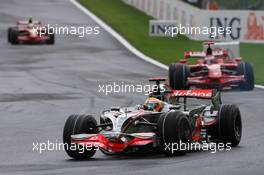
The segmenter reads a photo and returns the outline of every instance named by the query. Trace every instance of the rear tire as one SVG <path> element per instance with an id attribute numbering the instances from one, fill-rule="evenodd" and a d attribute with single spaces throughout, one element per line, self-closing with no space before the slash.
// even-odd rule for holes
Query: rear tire
<path id="1" fill-rule="evenodd" d="M 161 140 L 162 147 L 167 155 L 182 155 L 186 153 L 186 150 L 183 150 L 179 149 L 181 145 L 180 144 L 182 143 L 187 145 L 191 137 L 191 130 L 190 123 L 186 115 L 179 111 L 171 111 L 171 112 L 161 115 L 160 119 L 158 121 L 158 130 L 157 135 Z M 176 149 L 171 150 L 173 149 L 171 148 L 175 148 L 176 145 Z M 169 147 L 170 149 L 168 149 L 168 145 Z"/>
<path id="2" fill-rule="evenodd" d="M 76 150 L 72 149 L 70 149 L 68 148 L 72 145 L 71 142 L 71 135 L 76 134 L 89 134 L 98 133 L 98 130 L 96 126 L 97 124 L 96 120 L 92 116 L 88 115 L 71 115 L 67 120 L 64 127 L 63 136 L 63 140 L 66 153 L 71 157 L 75 159 L 84 159 L 92 157 L 95 153 L 97 151 L 93 148 L 85 151 L 77 149 Z M 76 146 L 78 149 L 77 145 Z"/>
<path id="3" fill-rule="evenodd" d="M 189 77 L 190 71 L 188 66 L 184 64 L 171 64 L 169 67 L 169 82 L 172 89 L 176 89 L 179 90 L 183 89 L 187 89 L 189 88 L 187 82 L 187 78 Z"/>
<path id="4" fill-rule="evenodd" d="M 245 77 L 245 81 L 243 81 L 239 83 L 239 87 L 241 91 L 246 91 L 253 90 L 254 88 L 254 75 L 253 68 L 251 64 L 246 62 L 240 62 L 238 65 L 237 69 L 238 75 L 244 75 Z"/>
<path id="5" fill-rule="evenodd" d="M 240 142 L 242 134 L 242 123 L 241 116 L 239 108 L 235 105 L 221 105 L 219 112 L 219 131 L 220 141 L 224 143 L 225 144 L 230 143 L 232 147 L 233 147 L 237 146 Z"/>

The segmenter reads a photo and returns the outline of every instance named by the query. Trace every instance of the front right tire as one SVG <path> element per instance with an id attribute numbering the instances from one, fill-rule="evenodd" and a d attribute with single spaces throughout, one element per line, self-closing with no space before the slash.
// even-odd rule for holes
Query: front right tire
<path id="1" fill-rule="evenodd" d="M 53 45 L 55 42 L 55 35 L 53 31 L 54 30 L 49 30 L 49 33 L 48 31 L 46 35 L 50 37 L 46 40 L 46 44 L 51 45 Z"/>
<path id="2" fill-rule="evenodd" d="M 188 144 L 191 138 L 191 128 L 189 120 L 186 115 L 179 111 L 171 111 L 169 112 L 161 115 L 158 121 L 158 125 L 157 126 L 158 130 L 157 135 L 161 140 L 161 142 L 162 148 L 167 155 L 172 156 L 177 155 L 181 155 L 185 154 L 187 150 L 185 150 L 181 149 L 183 145 L 180 144 L 183 144 Z M 187 145 L 185 145 L 184 149 L 185 149 Z"/>
<path id="3" fill-rule="evenodd" d="M 254 74 L 253 67 L 250 63 L 246 62 L 240 62 L 238 65 L 237 69 L 238 75 L 244 75 L 245 79 L 246 80 L 239 83 L 239 87 L 241 91 L 246 91 L 253 90 L 254 88 Z"/>
<path id="4" fill-rule="evenodd" d="M 223 104 L 225 105 L 221 105 L 219 112 L 218 119 L 219 128 L 219 132 L 220 142 L 227 144 L 229 143 L 233 147 L 237 146 L 240 142 L 242 135 L 242 121 L 240 112 L 239 108 L 235 105 L 227 105 Z"/>

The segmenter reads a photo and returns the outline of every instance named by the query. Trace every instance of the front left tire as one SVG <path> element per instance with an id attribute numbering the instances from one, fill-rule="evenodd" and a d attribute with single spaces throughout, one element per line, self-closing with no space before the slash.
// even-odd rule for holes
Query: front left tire
<path id="1" fill-rule="evenodd" d="M 8 40 L 9 40 L 11 44 L 15 45 L 19 44 L 18 38 L 19 34 L 19 32 L 18 28 L 14 27 L 12 28 L 11 28 L 7 31 L 11 33 L 8 33 Z"/>
<path id="2" fill-rule="evenodd" d="M 71 139 L 71 135 L 78 134 L 91 134 L 98 133 L 97 124 L 97 123 L 93 116 L 89 115 L 71 115 L 67 120 L 64 127 L 63 134 L 63 141 L 65 150 L 68 155 L 69 156 L 75 159 L 86 159 L 91 157 L 95 154 L 96 150 L 94 148 L 88 149 L 90 150 L 85 149 L 83 152 L 83 150 L 75 149 L 70 149 L 71 144 L 72 146 Z M 77 144 L 76 146 L 75 144 L 76 148 L 78 148 Z"/>
<path id="3" fill-rule="evenodd" d="M 8 29 L 7 39 L 8 37 L 8 41 L 10 44 L 11 40 L 11 34 L 12 28 L 10 26 Z"/>
<path id="4" fill-rule="evenodd" d="M 178 64 L 178 63 L 176 64 L 171 64 L 169 67 L 169 79 L 170 87 L 173 89 L 180 90 L 185 89 L 189 89 L 187 80 L 190 74 L 190 71 L 188 65 L 182 64 Z"/>

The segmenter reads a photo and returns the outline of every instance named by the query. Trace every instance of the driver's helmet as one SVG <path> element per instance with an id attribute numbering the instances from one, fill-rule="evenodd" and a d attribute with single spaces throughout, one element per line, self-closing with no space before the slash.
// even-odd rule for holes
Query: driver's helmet
<path id="1" fill-rule="evenodd" d="M 28 21 L 28 28 L 32 29 L 34 26 L 33 21 L 34 20 L 30 17 Z"/>
<path id="2" fill-rule="evenodd" d="M 210 48 L 210 44 L 208 44 L 208 47 L 206 51 L 206 56 L 208 56 L 213 55 L 213 51 L 211 47 Z"/>
<path id="3" fill-rule="evenodd" d="M 31 16 L 28 21 L 28 24 L 33 23 L 33 20 Z"/>
<path id="4" fill-rule="evenodd" d="M 162 101 L 158 99 L 153 97 L 149 97 L 146 101 L 144 105 L 144 108 L 147 110 L 158 112 L 162 111 L 162 110 L 164 106 L 164 102 L 162 102 Z"/>

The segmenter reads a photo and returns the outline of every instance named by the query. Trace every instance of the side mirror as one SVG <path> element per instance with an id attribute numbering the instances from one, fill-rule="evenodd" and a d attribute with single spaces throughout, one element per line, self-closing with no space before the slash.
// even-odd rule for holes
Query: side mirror
<path id="1" fill-rule="evenodd" d="M 237 57 L 236 59 L 235 57 L 235 61 L 239 63 L 242 59 L 241 57 Z"/>
<path id="2" fill-rule="evenodd" d="M 118 106 L 114 106 L 109 109 L 112 111 L 120 111 L 120 107 Z"/>
<path id="3" fill-rule="evenodd" d="M 181 105 L 172 105 L 168 108 L 171 110 L 179 110 L 181 107 Z"/>
<path id="4" fill-rule="evenodd" d="M 187 59 L 181 59 L 179 62 L 179 63 L 184 64 L 188 63 L 187 62 Z"/>

